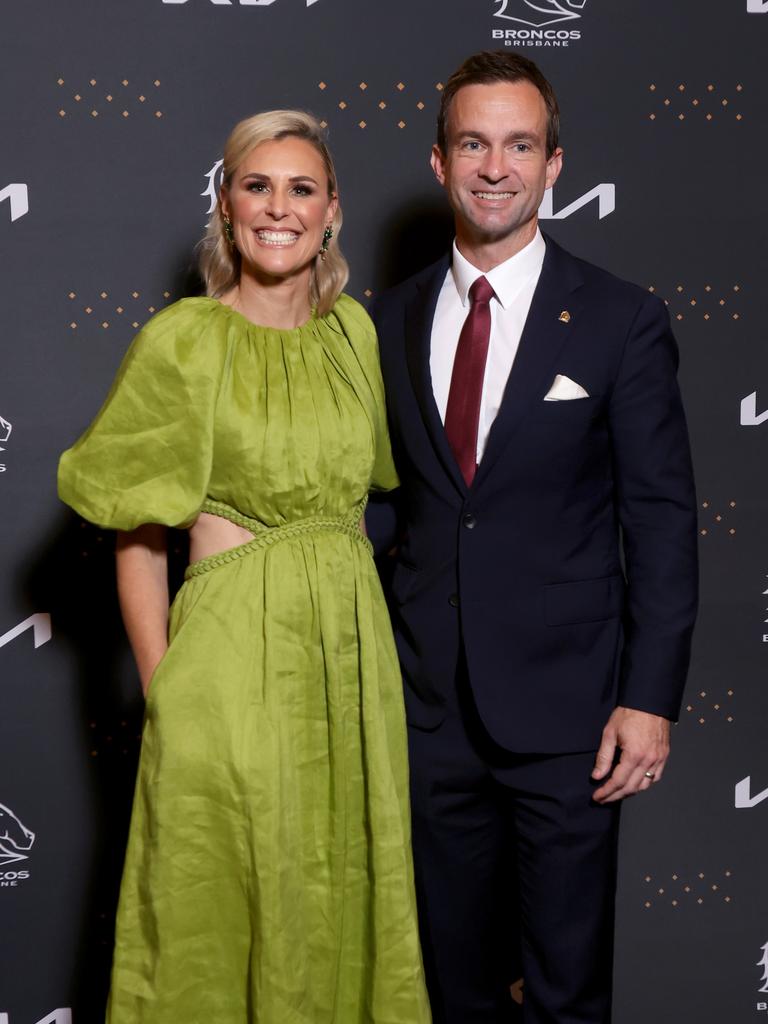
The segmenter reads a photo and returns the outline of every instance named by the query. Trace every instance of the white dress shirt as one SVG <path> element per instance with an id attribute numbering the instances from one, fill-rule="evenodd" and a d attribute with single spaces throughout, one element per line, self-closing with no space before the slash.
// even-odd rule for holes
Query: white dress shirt
<path id="1" fill-rule="evenodd" d="M 493 288 L 497 299 L 490 300 L 491 330 L 482 394 L 477 446 L 477 463 L 481 461 L 490 429 L 499 410 L 507 380 L 517 352 L 522 333 L 543 263 L 546 245 L 538 228 L 534 239 L 511 258 L 495 267 L 484 275 Z M 430 368 L 434 395 L 441 419 L 444 423 L 455 356 L 462 327 L 470 311 L 469 288 L 483 273 L 462 256 L 454 241 L 452 261 L 438 299 L 431 333 Z"/>

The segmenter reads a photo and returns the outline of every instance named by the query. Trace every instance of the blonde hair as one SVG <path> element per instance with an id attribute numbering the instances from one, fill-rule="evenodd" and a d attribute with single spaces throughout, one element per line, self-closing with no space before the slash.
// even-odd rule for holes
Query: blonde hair
<path id="1" fill-rule="evenodd" d="M 290 137 L 297 137 L 310 143 L 321 156 L 327 173 L 329 198 L 338 193 L 336 173 L 318 121 L 310 114 L 297 110 L 274 110 L 255 115 L 238 123 L 227 140 L 224 149 L 222 183 L 229 188 L 236 169 L 253 149 L 264 142 Z M 241 266 L 241 255 L 226 239 L 220 199 L 209 222 L 206 234 L 200 244 L 200 270 L 209 296 L 218 298 L 238 283 Z M 320 317 L 331 310 L 348 280 L 349 269 L 338 245 L 338 237 L 343 221 L 341 206 L 337 206 L 332 222 L 333 235 L 323 261 L 319 256 L 315 258 L 311 274 L 310 299 Z"/>

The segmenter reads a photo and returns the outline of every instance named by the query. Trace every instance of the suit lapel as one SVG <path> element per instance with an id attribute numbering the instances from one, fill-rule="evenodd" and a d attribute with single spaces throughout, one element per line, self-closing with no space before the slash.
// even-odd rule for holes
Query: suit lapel
<path id="1" fill-rule="evenodd" d="M 557 357 L 570 338 L 572 327 L 558 319 L 561 312 L 568 310 L 574 319 L 577 299 L 572 293 L 580 287 L 582 280 L 577 261 L 547 237 L 547 249 L 542 269 L 514 362 L 505 389 L 500 409 L 490 431 L 484 454 L 473 482 L 473 489 L 482 484 L 532 405 L 542 400 L 552 382 Z"/>
<path id="2" fill-rule="evenodd" d="M 417 282 L 415 291 L 405 310 L 406 357 L 411 380 L 424 423 L 436 453 L 448 475 L 463 497 L 467 491 L 466 484 L 448 442 L 435 400 L 431 379 L 430 358 L 432 324 L 438 299 L 450 262 L 447 255 Z"/>

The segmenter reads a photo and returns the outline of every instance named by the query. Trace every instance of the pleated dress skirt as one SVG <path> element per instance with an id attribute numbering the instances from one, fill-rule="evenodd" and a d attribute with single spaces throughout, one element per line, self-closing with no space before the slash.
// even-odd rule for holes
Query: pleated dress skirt
<path id="1" fill-rule="evenodd" d="M 416 928 L 408 815 L 405 730 L 396 656 L 370 548 L 356 522 L 357 512 L 345 519 L 320 519 L 260 531 L 252 542 L 191 565 L 171 611 L 171 643 L 150 685 L 135 804 L 120 901 L 109 1015 L 110 1024 L 418 1024 L 429 1021 Z"/>

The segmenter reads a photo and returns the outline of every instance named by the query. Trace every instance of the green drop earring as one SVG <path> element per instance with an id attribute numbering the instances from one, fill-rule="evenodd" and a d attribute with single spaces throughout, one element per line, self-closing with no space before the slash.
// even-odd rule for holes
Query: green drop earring
<path id="1" fill-rule="evenodd" d="M 227 215 L 223 215 L 223 224 L 225 237 L 230 246 L 234 245 L 234 236 L 231 222 Z"/>
<path id="2" fill-rule="evenodd" d="M 322 260 L 325 261 L 329 243 L 333 237 L 334 232 L 330 225 L 325 227 L 321 247 L 319 251 L 319 254 Z"/>

